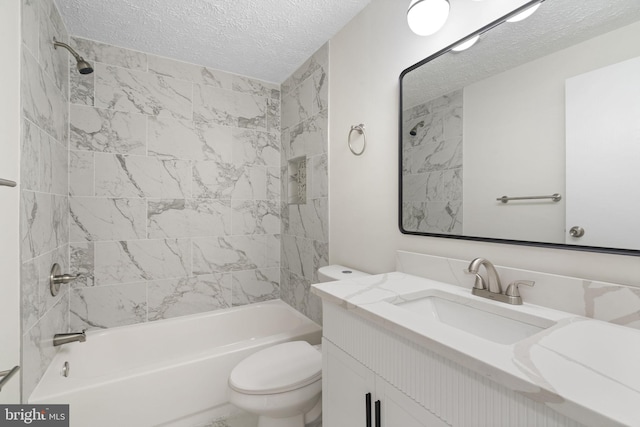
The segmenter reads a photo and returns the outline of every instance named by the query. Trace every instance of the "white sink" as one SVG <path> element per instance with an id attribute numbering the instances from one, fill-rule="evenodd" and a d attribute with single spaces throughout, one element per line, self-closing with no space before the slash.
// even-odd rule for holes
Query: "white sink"
<path id="1" fill-rule="evenodd" d="M 500 344 L 513 344 L 539 332 L 555 324 L 553 321 L 523 313 L 504 307 L 500 307 L 471 299 L 455 297 L 456 301 L 438 296 L 432 295 L 404 302 L 395 303 L 396 306 L 463 331 L 481 338 Z"/>

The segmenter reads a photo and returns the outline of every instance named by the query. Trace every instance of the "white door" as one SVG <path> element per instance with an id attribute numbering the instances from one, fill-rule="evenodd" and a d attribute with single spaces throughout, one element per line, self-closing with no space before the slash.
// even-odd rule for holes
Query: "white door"
<path id="1" fill-rule="evenodd" d="M 20 1 L 3 1 L 0 4 L 0 55 L 3 65 L 0 69 L 0 179 L 18 181 L 19 174 L 20 128 L 20 47 L 21 42 L 20 29 Z M 19 277 L 20 264 L 19 253 L 19 187 L 0 186 L 0 362 L 0 372 L 9 370 L 18 365 L 20 356 Z M 8 380 L 0 392 L 0 403 L 19 403 L 20 395 L 20 373 Z"/>
<path id="2" fill-rule="evenodd" d="M 566 243 L 578 245 L 640 249 L 640 132 L 640 58 L 635 58 L 568 79 L 566 83 L 566 180 Z M 580 237 L 571 237 L 570 232 L 572 227 L 581 227 L 585 234 Z"/>

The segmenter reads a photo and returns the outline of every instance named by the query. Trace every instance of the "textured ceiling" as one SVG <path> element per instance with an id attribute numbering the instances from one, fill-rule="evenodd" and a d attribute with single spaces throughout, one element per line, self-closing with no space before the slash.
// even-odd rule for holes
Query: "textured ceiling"
<path id="1" fill-rule="evenodd" d="M 295 71 L 299 66 L 368 4 L 370 0 L 91 0 L 55 0 L 71 35 L 198 64 L 275 83 L 281 83 Z"/>
<path id="2" fill-rule="evenodd" d="M 482 35 L 480 41 L 468 50 L 460 53 L 448 53 L 407 74 L 403 80 L 403 109 L 420 104 L 426 100 L 433 99 L 495 74 L 584 41 L 617 28 L 640 20 L 640 0 L 584 0 L 568 1 L 546 0 L 530 18 L 518 23 L 504 23 Z M 607 46 L 609 50 L 617 46 Z"/>

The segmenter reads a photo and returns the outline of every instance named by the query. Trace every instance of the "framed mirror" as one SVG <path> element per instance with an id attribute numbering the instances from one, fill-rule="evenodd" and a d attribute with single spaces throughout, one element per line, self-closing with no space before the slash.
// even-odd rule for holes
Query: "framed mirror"
<path id="1" fill-rule="evenodd" d="M 637 0 L 533 1 L 403 71 L 400 77 L 400 184 L 399 219 L 401 232 L 408 234 L 640 255 L 640 5 Z M 519 22 L 508 22 L 538 2 L 540 6 L 531 17 Z M 452 49 L 479 35 L 479 40 L 467 50 L 457 52 Z"/>

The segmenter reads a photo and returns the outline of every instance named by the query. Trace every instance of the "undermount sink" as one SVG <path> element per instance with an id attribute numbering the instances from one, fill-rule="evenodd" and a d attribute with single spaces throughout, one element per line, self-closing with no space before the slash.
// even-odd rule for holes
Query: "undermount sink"
<path id="1" fill-rule="evenodd" d="M 551 326 L 556 322 L 530 315 L 524 315 L 516 311 L 500 307 L 498 308 L 465 298 L 458 302 L 437 296 L 428 296 L 394 304 L 409 311 L 458 329 L 481 338 L 500 344 L 513 344 L 537 333 Z"/>

